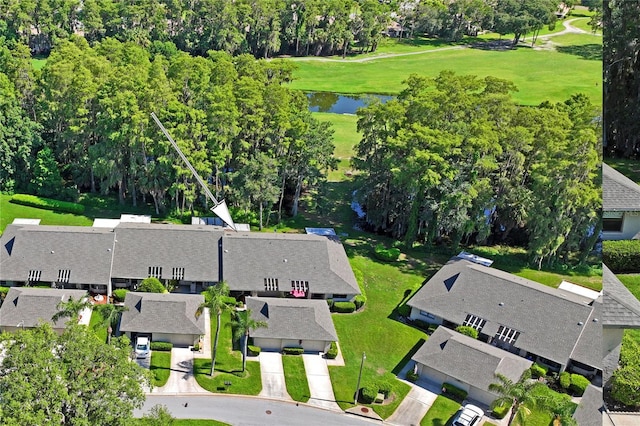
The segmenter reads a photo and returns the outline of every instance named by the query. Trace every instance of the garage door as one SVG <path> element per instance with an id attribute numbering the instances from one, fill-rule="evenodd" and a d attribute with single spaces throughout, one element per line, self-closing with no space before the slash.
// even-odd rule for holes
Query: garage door
<path id="1" fill-rule="evenodd" d="M 174 346 L 179 347 L 185 347 L 192 346 L 196 340 L 199 336 L 180 334 L 154 333 L 153 334 L 153 341 L 160 341 L 171 342 Z"/>
<path id="2" fill-rule="evenodd" d="M 282 347 L 282 340 L 280 339 L 258 338 L 254 338 L 254 344 L 259 347 L 263 350 L 280 351 Z"/>

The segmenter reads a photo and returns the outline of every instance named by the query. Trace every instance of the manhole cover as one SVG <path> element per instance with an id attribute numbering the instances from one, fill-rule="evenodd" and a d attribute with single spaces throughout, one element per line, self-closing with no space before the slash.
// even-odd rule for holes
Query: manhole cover
<path id="1" fill-rule="evenodd" d="M 266 414 L 269 415 L 272 413 L 271 410 L 266 410 Z"/>
<path id="2" fill-rule="evenodd" d="M 366 413 L 370 412 L 369 411 L 369 409 L 365 407 L 362 407 L 361 410 L 361 412 Z"/>

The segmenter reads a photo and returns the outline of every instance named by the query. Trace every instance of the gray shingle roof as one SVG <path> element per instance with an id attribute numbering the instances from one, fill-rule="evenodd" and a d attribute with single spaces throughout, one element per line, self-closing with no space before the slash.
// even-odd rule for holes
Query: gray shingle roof
<path id="1" fill-rule="evenodd" d="M 68 301 L 70 297 L 79 300 L 87 296 L 87 292 L 82 290 L 54 289 L 48 289 L 28 287 L 11 287 L 0 309 L 0 326 L 7 327 L 14 327 L 23 321 L 24 327 L 34 327 L 40 322 L 45 322 L 53 325 L 54 328 L 64 328 L 65 325 L 69 318 L 61 318 L 54 324 L 51 319 L 58 311 L 57 305 L 63 301 Z"/>
<path id="2" fill-rule="evenodd" d="M 528 360 L 441 326 L 440 326 L 414 355 L 411 360 L 425 365 L 463 382 L 483 390 L 488 390 L 489 384 L 498 382 L 495 376 L 498 372 L 513 381 L 518 381 L 524 371 L 531 366 L 532 362 Z"/>
<path id="3" fill-rule="evenodd" d="M 577 408 L 573 415 L 573 417 L 579 426 L 603 426 L 603 421 L 602 417 L 604 409 L 603 404 L 603 393 L 602 388 L 591 385 L 589 385 L 585 391 Z"/>
<path id="4" fill-rule="evenodd" d="M 264 278 L 278 279 L 279 291 L 291 291 L 291 281 L 296 280 L 308 281 L 310 293 L 359 294 L 360 291 L 342 244 L 338 240 L 316 235 L 302 234 L 267 233 L 239 233 L 223 235 L 223 275 L 231 290 L 264 291 Z"/>
<path id="5" fill-rule="evenodd" d="M 8 225 L 0 239 L 0 279 L 10 281 L 27 281 L 31 270 L 41 271 L 40 281 L 53 282 L 58 280 L 59 270 L 70 270 L 68 283 L 101 284 L 106 285 L 110 279 L 112 252 L 114 241 L 114 233 L 109 230 L 88 227 L 66 226 Z"/>
<path id="6" fill-rule="evenodd" d="M 338 341 L 337 335 L 326 300 L 277 298 L 247 297 L 245 302 L 247 307 L 251 312 L 251 317 L 257 321 L 264 321 L 268 324 L 268 328 L 259 328 L 251 331 L 249 336 L 254 337 L 311 340 Z"/>
<path id="7" fill-rule="evenodd" d="M 620 281 L 607 266 L 603 264 L 603 294 L 604 298 L 603 315 L 603 326 L 607 327 L 626 328 L 640 328 L 640 302 Z"/>
<path id="8" fill-rule="evenodd" d="M 482 332 L 493 337 L 501 324 L 521 333 L 514 345 L 562 364 L 567 362 L 585 324 L 590 317 L 592 308 L 586 302 L 590 300 L 525 279 L 502 271 L 454 258 L 439 270 L 412 298 L 407 304 L 412 307 L 428 312 L 458 324 L 462 324 L 469 313 L 487 320 Z"/>
<path id="9" fill-rule="evenodd" d="M 603 204 L 603 211 L 640 211 L 640 186 L 613 168 L 604 163 L 602 164 L 603 176 L 602 190 Z"/>
<path id="10" fill-rule="evenodd" d="M 602 302 L 602 296 L 593 302 L 593 309 L 589 318 L 584 324 L 584 328 L 571 354 L 571 359 L 602 370 L 602 313 L 603 315 Z"/>
<path id="11" fill-rule="evenodd" d="M 200 295 L 193 295 L 169 293 L 160 294 L 154 293 L 128 292 L 125 298 L 125 306 L 129 309 L 122 314 L 120 325 L 120 331 L 144 333 L 193 334 L 205 334 L 204 316 L 200 315 L 197 319 L 195 315 L 198 308 L 204 301 L 204 297 Z"/>
<path id="12" fill-rule="evenodd" d="M 149 276 L 149 267 L 162 267 L 162 279 L 173 279 L 172 268 L 184 268 L 184 280 L 191 281 L 219 281 L 219 266 L 218 245 L 223 232 L 220 228 L 202 225 L 172 225 L 129 223 L 121 223 L 115 229 L 117 242 L 114 254 L 113 267 L 113 277 L 143 279 Z"/>

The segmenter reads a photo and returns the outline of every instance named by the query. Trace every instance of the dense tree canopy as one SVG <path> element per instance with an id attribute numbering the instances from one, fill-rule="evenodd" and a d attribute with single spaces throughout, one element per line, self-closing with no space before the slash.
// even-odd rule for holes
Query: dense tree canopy
<path id="1" fill-rule="evenodd" d="M 60 335 L 54 332 L 49 325 L 44 324 L 34 329 L 21 330 L 15 333 L 0 335 L 0 342 L 3 348 L 3 359 L 0 363 L 0 417 L 5 425 L 45 424 L 50 425 L 129 425 L 134 408 L 141 408 L 145 398 L 143 386 L 150 386 L 147 372 L 129 359 L 131 349 L 127 338 L 116 338 L 111 345 L 100 342 L 93 332 L 81 325 L 71 325 Z"/>
<path id="2" fill-rule="evenodd" d="M 516 88 L 509 82 L 491 77 L 458 76 L 451 72 L 443 72 L 433 80 L 413 75 L 406 83 L 407 87 L 397 99 L 384 104 L 375 104 L 358 111 L 358 129 L 363 133 L 353 165 L 363 173 L 359 194 L 367 213 L 367 222 L 375 230 L 385 232 L 410 244 L 417 240 L 429 242 L 449 238 L 456 247 L 461 241 L 484 242 L 489 236 L 495 241 L 507 240 L 516 230 L 526 231 L 529 253 L 539 266 L 544 259 L 552 261 L 569 252 L 590 251 L 593 242 L 586 238 L 599 222 L 597 212 L 600 202 L 598 175 L 600 148 L 593 119 L 598 113 L 585 96 L 577 95 L 561 104 L 544 104 L 537 107 L 518 107 L 509 95 Z"/>

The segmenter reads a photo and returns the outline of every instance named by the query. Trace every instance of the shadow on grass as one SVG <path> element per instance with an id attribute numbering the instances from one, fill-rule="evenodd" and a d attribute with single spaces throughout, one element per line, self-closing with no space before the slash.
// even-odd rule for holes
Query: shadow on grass
<path id="1" fill-rule="evenodd" d="M 598 44 L 586 44 L 584 45 L 560 46 L 556 46 L 556 50 L 560 53 L 568 54 L 580 57 L 581 58 L 587 60 L 602 61 L 602 45 Z"/>
<path id="2" fill-rule="evenodd" d="M 410 361 L 413 356 L 420 348 L 426 341 L 426 339 L 421 338 L 415 344 L 392 370 L 393 375 L 398 375 L 404 366 Z"/>

